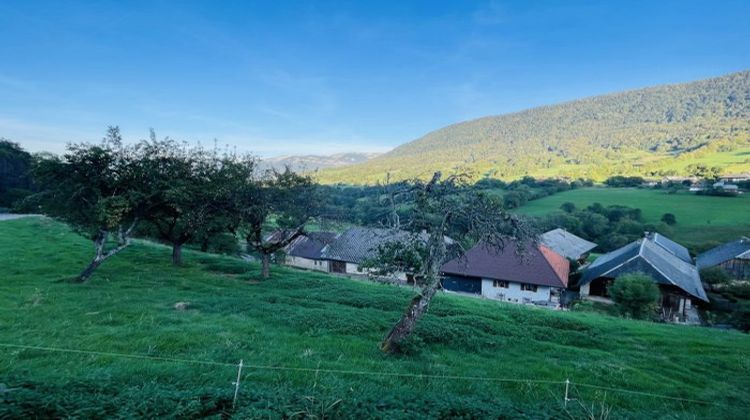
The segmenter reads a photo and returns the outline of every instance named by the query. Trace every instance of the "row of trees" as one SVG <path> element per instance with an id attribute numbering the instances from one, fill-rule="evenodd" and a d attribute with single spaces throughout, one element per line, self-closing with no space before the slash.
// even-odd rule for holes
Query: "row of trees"
<path id="1" fill-rule="evenodd" d="M 270 255 L 304 233 L 304 225 L 315 213 L 314 184 L 310 178 L 288 171 L 258 171 L 255 157 L 189 145 L 169 139 L 158 140 L 152 131 L 150 138 L 133 145 L 124 145 L 118 127 L 112 127 L 100 144 L 71 144 L 63 156 L 43 156 L 34 163 L 32 174 L 42 191 L 27 198 L 25 205 L 39 210 L 68 224 L 79 233 L 92 240 L 94 247 L 94 257 L 78 277 L 78 281 L 85 282 L 103 262 L 125 249 L 136 232 L 142 232 L 172 246 L 172 263 L 181 265 L 183 245 L 192 241 L 206 242 L 213 236 L 225 233 L 244 239 L 249 249 L 259 253 L 263 261 L 263 276 L 268 278 Z M 271 216 L 282 234 L 266 236 Z"/>
<path id="2" fill-rule="evenodd" d="M 81 282 L 87 281 L 102 263 L 127 248 L 136 234 L 144 234 L 171 245 L 173 264 L 182 264 L 182 247 L 189 242 L 204 243 L 213 236 L 225 234 L 244 242 L 262 258 L 262 277 L 269 277 L 270 256 L 305 233 L 305 224 L 326 210 L 320 188 L 311 178 L 290 171 L 260 171 L 253 156 L 195 147 L 169 139 L 158 140 L 153 132 L 149 139 L 128 146 L 123 142 L 118 128 L 112 127 L 100 144 L 71 144 L 62 156 L 43 156 L 34 161 L 32 173 L 41 191 L 28 198 L 24 204 L 65 222 L 94 243 L 94 257 L 77 278 Z M 387 182 L 374 188 L 372 194 L 354 199 L 370 210 L 372 220 L 398 231 L 398 239 L 381 248 L 372 268 L 384 273 L 407 272 L 414 275 L 420 289 L 380 346 L 384 352 L 399 352 L 428 307 L 440 284 L 440 268 L 447 259 L 461 256 L 467 247 L 480 242 L 497 249 L 505 248 L 506 238 L 513 237 L 521 244 L 535 236 L 531 226 L 506 211 L 500 196 L 472 187 L 468 174 L 445 176 L 438 172 L 429 181 Z M 518 253 L 526 248 L 519 244 Z"/>

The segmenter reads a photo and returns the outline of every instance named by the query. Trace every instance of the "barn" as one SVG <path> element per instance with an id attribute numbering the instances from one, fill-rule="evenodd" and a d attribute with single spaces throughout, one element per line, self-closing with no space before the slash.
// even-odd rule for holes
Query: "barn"
<path id="1" fill-rule="evenodd" d="M 744 280 L 750 279 L 750 238 L 742 237 L 741 239 L 726 243 L 711 249 L 697 256 L 696 261 L 696 265 L 699 270 L 711 267 L 719 267 L 723 269 L 735 279 Z"/>
<path id="2" fill-rule="evenodd" d="M 609 301 L 608 288 L 620 277 L 625 274 L 640 272 L 648 275 L 654 279 L 662 294 L 661 307 L 683 322 L 688 316 L 693 300 L 709 302 L 703 287 L 697 269 L 693 264 L 688 250 L 679 244 L 660 234 L 647 232 L 643 238 L 601 256 L 585 269 L 579 285 L 581 298 L 593 298 Z"/>

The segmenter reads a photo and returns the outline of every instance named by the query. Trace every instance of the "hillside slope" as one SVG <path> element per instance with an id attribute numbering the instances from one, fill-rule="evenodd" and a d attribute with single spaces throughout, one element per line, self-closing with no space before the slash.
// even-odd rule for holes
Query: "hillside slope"
<path id="1" fill-rule="evenodd" d="M 555 312 L 439 293 L 417 332 L 413 354 L 396 357 L 382 356 L 376 345 L 396 319 L 413 292 L 407 289 L 276 267 L 270 280 L 258 282 L 259 268 L 233 258 L 186 252 L 186 266 L 171 267 L 168 248 L 140 241 L 103 265 L 88 285 L 76 285 L 65 282 L 89 259 L 91 245 L 64 226 L 44 218 L 0 222 L 0 309 L 0 381 L 3 385 L 0 418 L 202 417 L 224 413 L 243 418 L 347 417 L 352 418 L 589 418 L 583 406 L 611 410 L 610 418 L 745 418 L 750 401 L 750 337 L 742 333 L 630 321 L 592 314 Z M 231 408 L 238 360 L 245 363 L 236 409 Z M 594 387 L 609 387 L 703 401 L 692 402 L 625 393 Z M 564 378 L 572 380 L 571 395 L 576 401 L 563 406 Z M 189 310 L 177 311 L 172 307 L 177 302 L 190 302 Z M 72 353 L 50 349 L 97 351 L 102 354 Z M 521 382 L 482 379 L 505 378 Z"/>
<path id="2" fill-rule="evenodd" d="M 750 70 L 721 77 L 689 83 L 662 86 L 601 96 L 499 116 L 490 116 L 445 127 L 362 164 L 325 171 L 321 176 L 323 182 L 373 182 L 384 179 L 389 171 L 394 178 L 425 177 L 435 170 L 450 170 L 457 166 L 468 167 L 480 176 L 485 175 L 508 179 L 529 175 L 541 177 L 548 176 L 586 177 L 599 180 L 613 174 L 651 174 L 680 172 L 696 158 L 709 165 L 714 162 L 729 171 L 750 170 Z"/>

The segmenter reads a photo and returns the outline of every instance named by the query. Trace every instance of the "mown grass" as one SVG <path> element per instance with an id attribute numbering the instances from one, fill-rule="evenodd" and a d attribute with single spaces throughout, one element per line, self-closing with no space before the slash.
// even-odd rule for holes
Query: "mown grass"
<path id="1" fill-rule="evenodd" d="M 398 318 L 412 292 L 407 289 L 276 267 L 270 280 L 260 281 L 258 267 L 232 258 L 187 252 L 185 267 L 171 267 L 167 248 L 140 241 L 104 265 L 88 284 L 78 285 L 67 281 L 87 262 L 91 244 L 49 219 L 35 218 L 0 223 L 0 344 L 16 344 L 232 363 L 242 359 L 251 366 L 244 371 L 237 407 L 230 408 L 236 367 L 207 365 L 0 347 L 0 382 L 4 383 L 0 417 L 128 417 L 234 415 L 241 418 L 316 416 L 378 418 L 451 417 L 505 417 L 548 418 L 586 415 L 577 401 L 564 408 L 562 384 L 525 384 L 429 377 L 390 377 L 377 373 L 531 379 L 583 383 L 709 401 L 718 405 L 688 403 L 572 386 L 572 396 L 588 407 L 607 407 L 615 418 L 744 418 L 750 405 L 750 337 L 741 333 L 631 321 L 585 313 L 561 313 L 440 294 L 419 327 L 409 354 L 396 357 L 380 354 L 377 343 Z M 366 371 L 372 375 L 262 369 L 257 366 Z M 178 301 L 191 303 L 187 311 L 176 311 L 172 306 Z"/>
<path id="2" fill-rule="evenodd" d="M 579 208 L 583 208 L 596 202 L 606 205 L 622 205 L 641 209 L 645 223 L 659 223 L 663 214 L 671 213 L 676 216 L 677 224 L 673 226 L 673 239 L 689 245 L 697 245 L 708 241 L 721 242 L 736 239 L 740 236 L 750 234 L 750 195 L 746 194 L 734 197 L 700 196 L 685 192 L 669 194 L 664 190 L 650 189 L 593 187 L 567 191 L 529 202 L 518 209 L 518 213 L 535 216 L 545 215 L 560 210 L 560 205 L 566 202 L 572 202 Z"/>

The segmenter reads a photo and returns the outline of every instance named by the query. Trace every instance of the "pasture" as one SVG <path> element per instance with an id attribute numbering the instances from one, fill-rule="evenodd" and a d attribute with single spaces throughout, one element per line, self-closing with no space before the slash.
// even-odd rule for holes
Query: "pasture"
<path id="1" fill-rule="evenodd" d="M 186 251 L 184 267 L 170 266 L 168 248 L 141 240 L 104 264 L 87 285 L 68 282 L 90 258 L 92 245 L 61 224 L 42 217 L 0 222 L 0 382 L 4 383 L 0 417 L 180 417 L 233 416 L 240 418 L 272 417 L 441 418 L 512 417 L 516 418 L 587 417 L 590 410 L 608 410 L 612 418 L 745 418 L 750 405 L 750 336 L 736 332 L 633 321 L 588 313 L 556 312 L 440 293 L 419 327 L 408 354 L 387 357 L 378 350 L 378 342 L 397 319 L 413 292 L 409 289 L 277 267 L 269 280 L 259 281 L 259 266 L 233 258 Z M 231 408 L 238 360 L 245 362 L 236 408 Z M 572 380 L 571 397 L 577 399 L 564 406 L 564 379 Z M 187 310 L 174 310 L 175 302 L 190 302 Z M 620 390 L 666 396 L 672 399 L 624 392 Z"/>
<path id="2" fill-rule="evenodd" d="M 734 197 L 700 196 L 686 192 L 670 194 L 664 190 L 654 189 L 591 187 L 567 191 L 529 202 L 516 211 L 521 214 L 539 216 L 558 211 L 563 203 L 572 202 L 580 209 L 597 202 L 605 206 L 612 205 L 621 205 L 641 209 L 645 222 L 658 224 L 664 212 L 676 215 L 677 224 L 672 227 L 674 239 L 687 245 L 696 245 L 706 242 L 719 242 L 735 239 L 742 235 L 750 235 L 750 195 L 746 194 Z"/>

